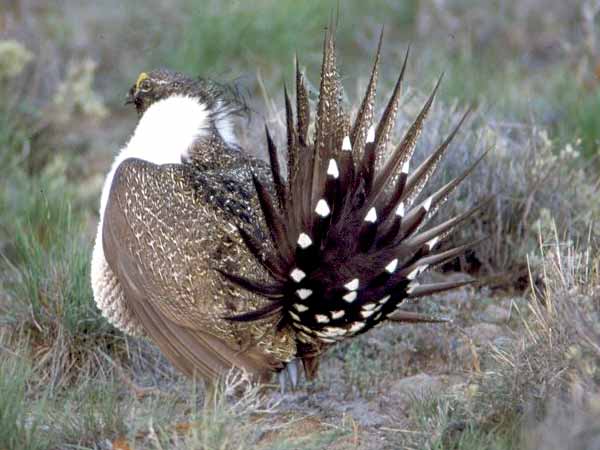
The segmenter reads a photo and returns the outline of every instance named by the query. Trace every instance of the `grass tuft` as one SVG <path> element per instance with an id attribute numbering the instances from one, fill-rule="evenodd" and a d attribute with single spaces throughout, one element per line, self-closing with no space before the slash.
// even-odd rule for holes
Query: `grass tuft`
<path id="1" fill-rule="evenodd" d="M 44 450 L 48 448 L 49 442 L 41 433 L 41 418 L 44 412 L 43 402 L 32 403 L 28 399 L 29 394 L 28 383 L 32 374 L 30 366 L 18 355 L 3 355 L 0 359 L 0 448 L 30 450 Z"/>
<path id="2" fill-rule="evenodd" d="M 7 295 L 10 308 L 5 311 L 4 321 L 18 334 L 28 334 L 37 355 L 38 365 L 46 371 L 49 383 L 58 385 L 74 376 L 86 376 L 95 370 L 97 354 L 100 350 L 116 352 L 122 338 L 101 316 L 94 303 L 89 280 L 89 257 L 91 250 L 89 240 L 84 237 L 81 214 L 73 211 L 67 191 L 51 187 L 51 180 L 42 178 L 36 186 L 25 186 L 20 194 L 24 200 L 14 214 L 6 232 L 14 237 L 12 243 L 1 253 L 8 267 L 1 284 L 2 289 Z"/>

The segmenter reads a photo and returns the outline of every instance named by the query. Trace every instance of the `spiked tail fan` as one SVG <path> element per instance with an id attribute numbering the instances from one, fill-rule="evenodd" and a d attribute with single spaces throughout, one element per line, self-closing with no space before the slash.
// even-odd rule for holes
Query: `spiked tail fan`
<path id="1" fill-rule="evenodd" d="M 341 106 L 341 90 L 335 64 L 335 45 L 332 33 L 326 33 L 314 140 L 310 144 L 307 134 L 310 110 L 303 77 L 296 67 L 297 118 L 294 122 L 291 102 L 286 93 L 288 179 L 285 183 L 281 176 L 277 150 L 267 130 L 267 139 L 275 196 L 255 177 L 256 189 L 275 252 L 264 257 L 254 237 L 241 229 L 242 236 L 248 248 L 271 275 L 273 282 L 263 283 L 229 274 L 228 279 L 244 288 L 269 299 L 269 305 L 261 310 L 229 318 L 236 321 L 250 321 L 281 313 L 283 324 L 291 324 L 302 342 L 319 341 L 329 343 L 364 332 L 385 319 L 412 322 L 427 321 L 424 317 L 409 313 L 398 314 L 397 307 L 406 298 L 417 297 L 459 287 L 467 283 L 443 283 L 420 285 L 414 279 L 426 269 L 460 255 L 472 244 L 436 252 L 437 244 L 456 227 L 475 213 L 478 207 L 424 231 L 419 231 L 459 184 L 474 168 L 479 160 L 462 175 L 419 203 L 413 205 L 469 112 L 463 116 L 449 136 L 420 166 L 411 171 L 408 164 L 438 88 L 439 82 L 404 138 L 384 162 L 382 156 L 387 146 L 398 108 L 406 61 L 380 122 L 375 126 L 372 122 L 380 49 L 379 45 L 366 93 L 352 127 Z"/>

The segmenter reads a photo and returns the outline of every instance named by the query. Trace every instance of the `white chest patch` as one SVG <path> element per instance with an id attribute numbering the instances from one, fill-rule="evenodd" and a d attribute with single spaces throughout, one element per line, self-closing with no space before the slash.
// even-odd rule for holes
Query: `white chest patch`
<path id="1" fill-rule="evenodd" d="M 189 149 L 196 139 L 209 134 L 209 113 L 206 109 L 206 105 L 193 98 L 184 96 L 173 96 L 152 104 L 143 114 L 130 140 L 122 149 L 115 159 L 105 180 L 102 193 L 100 209 L 100 220 L 102 220 L 114 174 L 120 163 L 129 158 L 138 158 L 158 165 L 169 164 L 179 164 L 188 153 Z"/>

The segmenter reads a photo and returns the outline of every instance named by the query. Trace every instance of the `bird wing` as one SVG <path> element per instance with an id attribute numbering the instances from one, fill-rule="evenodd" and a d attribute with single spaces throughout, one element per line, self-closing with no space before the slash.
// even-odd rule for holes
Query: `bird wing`
<path id="1" fill-rule="evenodd" d="M 273 356 L 259 350 L 256 335 L 277 328 L 268 323 L 255 327 L 240 327 L 227 321 L 223 316 L 246 311 L 242 308 L 264 307 L 265 301 L 258 298 L 244 298 L 243 302 L 235 302 L 236 289 L 222 279 L 211 266 L 229 268 L 236 266 L 239 270 L 252 272 L 255 265 L 246 254 L 241 243 L 228 236 L 228 229 L 233 232 L 231 215 L 207 203 L 192 181 L 191 169 L 181 165 L 158 166 L 138 159 L 128 159 L 122 163 L 115 172 L 104 216 L 103 245 L 108 264 L 115 273 L 124 292 L 125 300 L 139 319 L 147 334 L 178 369 L 190 376 L 196 374 L 212 379 L 232 367 L 239 367 L 260 375 L 277 368 L 278 364 Z"/>

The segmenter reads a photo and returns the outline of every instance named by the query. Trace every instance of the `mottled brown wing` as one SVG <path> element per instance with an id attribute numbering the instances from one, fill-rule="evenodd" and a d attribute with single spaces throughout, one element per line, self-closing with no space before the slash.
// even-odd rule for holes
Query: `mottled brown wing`
<path id="1" fill-rule="evenodd" d="M 279 338 L 275 324 L 267 320 L 253 326 L 232 323 L 222 317 L 265 306 L 266 301 L 258 297 L 238 298 L 247 296 L 225 281 L 213 268 L 236 269 L 251 273 L 256 271 L 256 265 L 237 239 L 233 225 L 235 217 L 209 203 L 194 184 L 191 169 L 181 165 L 158 166 L 141 160 L 129 159 L 121 164 L 115 174 L 105 212 L 103 230 L 103 244 L 107 262 L 115 273 L 124 291 L 125 299 L 139 319 L 148 335 L 175 366 L 185 374 L 214 378 L 233 366 L 243 368 L 258 375 L 263 375 L 280 367 L 282 355 L 276 355 Z"/>

